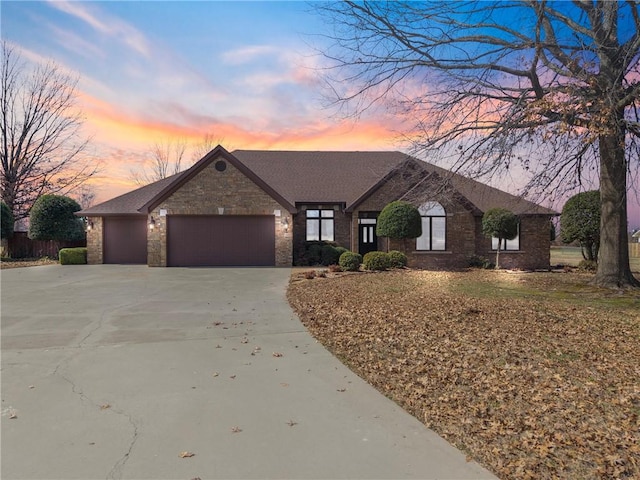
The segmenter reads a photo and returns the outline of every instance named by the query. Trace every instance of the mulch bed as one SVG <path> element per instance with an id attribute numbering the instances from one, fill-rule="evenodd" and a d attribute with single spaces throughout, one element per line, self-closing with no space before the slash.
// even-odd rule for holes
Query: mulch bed
<path id="1" fill-rule="evenodd" d="M 294 274 L 288 292 L 289 301 L 311 333 L 355 372 L 428 426 L 500 477 L 526 479 L 567 478 L 583 479 L 640 478 L 640 292 L 603 290 L 589 285 L 590 273 L 515 273 L 476 270 L 456 273 L 405 270 L 351 275 L 331 274 L 324 278 L 305 279 L 303 271 Z"/>

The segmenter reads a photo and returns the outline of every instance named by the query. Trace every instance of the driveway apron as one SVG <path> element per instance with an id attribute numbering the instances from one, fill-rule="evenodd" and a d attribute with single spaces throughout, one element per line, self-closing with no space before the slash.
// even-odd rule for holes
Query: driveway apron
<path id="1" fill-rule="evenodd" d="M 98 265 L 94 266 L 45 266 L 1 271 L 2 422 L 1 479 L 154 479 L 267 478 L 429 478 L 473 479 L 494 477 L 348 370 L 311 337 L 286 302 L 285 293 L 290 273 L 288 269 L 149 268 L 145 266 Z"/>

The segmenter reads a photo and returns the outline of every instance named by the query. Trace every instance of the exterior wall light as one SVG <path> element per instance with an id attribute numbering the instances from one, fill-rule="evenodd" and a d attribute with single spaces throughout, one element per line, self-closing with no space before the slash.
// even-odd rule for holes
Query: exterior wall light
<path id="1" fill-rule="evenodd" d="M 156 226 L 156 222 L 152 215 L 149 221 L 149 223 L 148 225 L 150 230 L 154 230 Z"/>
<path id="2" fill-rule="evenodd" d="M 285 233 L 288 232 L 289 226 L 289 221 L 287 217 L 283 217 L 281 222 L 284 229 Z"/>

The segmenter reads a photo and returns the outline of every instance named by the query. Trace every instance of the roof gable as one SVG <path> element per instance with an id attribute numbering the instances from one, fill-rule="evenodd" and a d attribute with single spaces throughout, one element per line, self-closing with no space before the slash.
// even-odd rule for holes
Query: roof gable
<path id="1" fill-rule="evenodd" d="M 284 207 L 292 213 L 296 211 L 295 204 L 289 201 L 280 194 L 260 177 L 220 145 L 219 145 L 211 151 L 189 169 L 184 172 L 173 181 L 151 198 L 142 206 L 140 210 L 145 213 L 149 212 L 164 200 L 190 180 L 215 160 L 223 159 L 227 161 L 260 187 L 268 194 Z"/>

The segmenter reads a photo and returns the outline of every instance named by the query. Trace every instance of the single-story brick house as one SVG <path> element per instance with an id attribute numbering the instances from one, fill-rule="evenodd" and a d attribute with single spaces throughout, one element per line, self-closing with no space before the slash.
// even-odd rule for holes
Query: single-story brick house
<path id="1" fill-rule="evenodd" d="M 398 152 L 238 151 L 230 153 L 219 145 L 186 171 L 148 185 L 77 213 L 88 220 L 88 264 L 134 263 L 158 266 L 290 266 L 296 262 L 308 241 L 326 240 L 363 254 L 372 250 L 403 249 L 408 256 L 410 266 L 431 269 L 464 268 L 472 254 L 492 258 L 498 241 L 485 238 L 481 232 L 481 217 L 488 208 L 506 207 L 520 217 L 519 237 L 506 243 L 500 262 L 504 267 L 530 269 L 549 268 L 550 220 L 557 212 Z M 386 204 L 397 199 L 409 201 L 418 206 L 423 218 L 423 236 L 415 240 L 391 241 L 376 236 L 376 218 Z"/>

